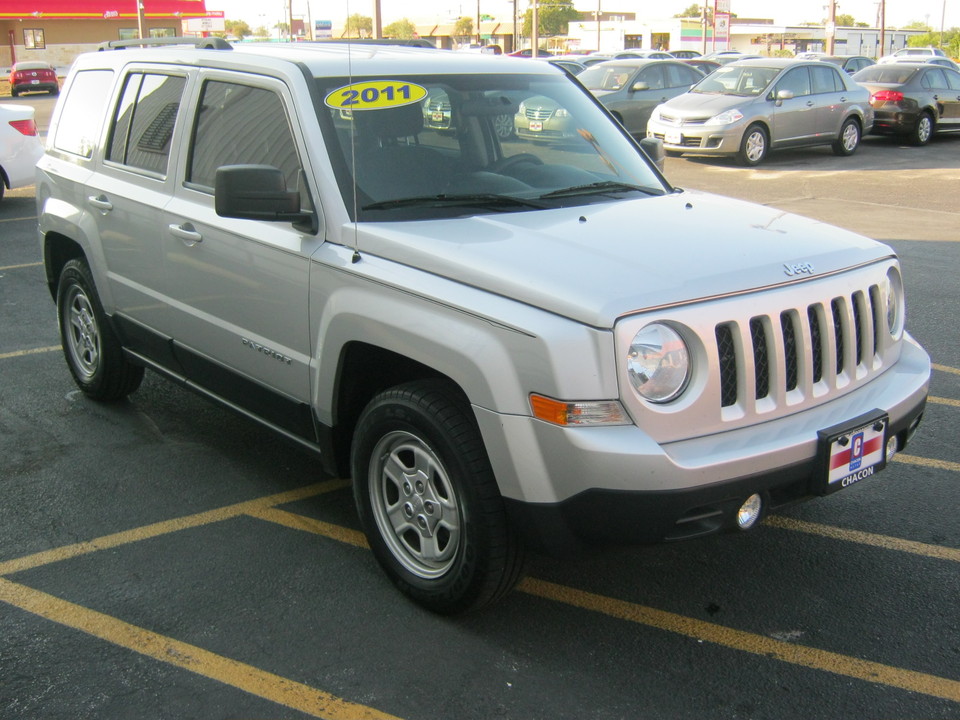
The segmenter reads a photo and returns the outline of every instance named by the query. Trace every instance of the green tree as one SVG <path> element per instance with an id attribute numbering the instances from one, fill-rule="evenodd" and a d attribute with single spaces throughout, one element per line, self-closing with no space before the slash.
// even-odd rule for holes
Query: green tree
<path id="1" fill-rule="evenodd" d="M 363 35 L 372 36 L 373 21 L 371 17 L 358 14 L 353 14 L 348 17 L 346 23 L 346 37 L 362 37 Z"/>
<path id="2" fill-rule="evenodd" d="M 454 37 L 461 38 L 461 41 L 469 40 L 474 31 L 473 27 L 473 19 L 467 15 L 462 17 L 458 18 L 454 26 Z"/>
<path id="3" fill-rule="evenodd" d="M 698 4 L 693 4 L 689 6 L 682 12 L 674 16 L 677 18 L 696 18 L 698 19 L 702 17 L 702 5 Z M 707 23 L 712 26 L 713 22 L 713 10 L 712 6 L 707 6 Z"/>
<path id="4" fill-rule="evenodd" d="M 836 26 L 843 27 L 854 27 L 856 23 L 855 19 L 852 15 L 848 14 L 838 14 L 835 18 L 835 22 Z"/>
<path id="5" fill-rule="evenodd" d="M 916 30 L 921 30 L 931 32 L 932 28 L 929 24 L 924 22 L 916 20 L 899 29 Z"/>
<path id="6" fill-rule="evenodd" d="M 538 36 L 549 36 L 566 35 L 569 22 L 581 19 L 581 13 L 574 8 L 572 0 L 540 0 L 538 7 Z M 524 15 L 523 24 L 523 36 L 532 37 L 532 9 L 528 9 Z"/>
<path id="7" fill-rule="evenodd" d="M 224 25 L 227 33 L 241 40 L 253 34 L 253 32 L 246 21 L 240 20 L 225 20 Z"/>
<path id="8" fill-rule="evenodd" d="M 960 28 L 955 27 L 943 32 L 942 47 L 941 44 L 941 35 L 939 31 L 928 32 L 926 34 L 913 36 L 908 39 L 908 45 L 914 47 L 941 47 L 948 56 L 955 58 L 960 56 Z"/>
<path id="9" fill-rule="evenodd" d="M 273 27 L 274 29 L 279 31 L 280 36 L 289 38 L 290 34 L 290 25 L 285 22 L 277 22 Z"/>
<path id="10" fill-rule="evenodd" d="M 253 32 L 253 36 L 260 38 L 264 38 L 268 37 L 270 33 L 265 26 L 261 25 L 256 28 Z"/>
<path id="11" fill-rule="evenodd" d="M 405 18 L 387 25 L 383 30 L 384 36 L 388 38 L 409 39 L 416 37 L 416 28 L 411 21 Z"/>

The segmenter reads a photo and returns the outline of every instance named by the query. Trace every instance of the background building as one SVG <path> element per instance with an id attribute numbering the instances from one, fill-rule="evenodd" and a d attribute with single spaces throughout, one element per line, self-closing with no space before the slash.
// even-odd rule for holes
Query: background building
<path id="1" fill-rule="evenodd" d="M 141 29 L 144 37 L 182 35 L 185 31 L 204 32 L 204 24 L 210 25 L 205 30 L 223 30 L 223 12 L 207 12 L 203 0 L 139 0 L 139 14 L 137 0 L 1 0 L 0 10 L 0 67 L 8 67 L 16 61 L 37 60 L 48 62 L 56 67 L 68 67 L 78 54 L 95 48 L 103 41 L 136 38 Z"/>

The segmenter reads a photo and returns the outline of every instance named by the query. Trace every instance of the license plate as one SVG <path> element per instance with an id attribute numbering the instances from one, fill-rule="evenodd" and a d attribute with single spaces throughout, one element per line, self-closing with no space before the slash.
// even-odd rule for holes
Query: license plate
<path id="1" fill-rule="evenodd" d="M 442 111 L 434 111 L 432 114 L 432 122 L 443 122 L 444 118 Z"/>
<path id="2" fill-rule="evenodd" d="M 682 134 L 678 131 L 667 131 L 665 134 L 665 143 L 673 145 L 682 145 Z"/>
<path id="3" fill-rule="evenodd" d="M 40 80 L 38 79 L 34 79 L 29 82 L 32 84 L 39 84 L 40 82 Z"/>
<path id="4" fill-rule="evenodd" d="M 530 121 L 529 126 L 529 130 L 532 132 L 541 132 L 543 128 L 543 124 L 542 121 Z"/>
<path id="5" fill-rule="evenodd" d="M 888 414 L 876 411 L 846 423 L 819 432 L 822 459 L 820 489 L 821 494 L 828 494 L 847 487 L 872 476 L 886 467 L 886 435 L 889 424 Z"/>

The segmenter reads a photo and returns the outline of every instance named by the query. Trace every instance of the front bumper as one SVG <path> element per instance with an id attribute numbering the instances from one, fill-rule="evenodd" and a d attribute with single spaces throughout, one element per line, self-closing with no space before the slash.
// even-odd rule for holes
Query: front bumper
<path id="1" fill-rule="evenodd" d="M 714 435 L 659 445 L 634 426 L 565 429 L 527 418 L 499 416 L 479 409 L 477 415 L 512 522 L 533 548 L 550 551 L 596 542 L 626 544 L 686 539 L 734 527 L 737 510 L 750 494 L 760 493 L 768 510 L 817 495 L 818 432 L 877 409 L 889 413 L 890 429 L 903 449 L 919 422 L 926 402 L 930 371 L 929 356 L 908 337 L 897 365 L 858 390 L 809 410 L 775 420 Z"/>
<path id="2" fill-rule="evenodd" d="M 739 122 L 728 126 L 709 125 L 677 125 L 651 119 L 647 127 L 647 137 L 654 137 L 663 141 L 665 150 L 678 153 L 685 152 L 707 155 L 725 155 L 734 154 L 739 151 L 745 125 Z M 679 135 L 678 139 L 673 136 Z"/>

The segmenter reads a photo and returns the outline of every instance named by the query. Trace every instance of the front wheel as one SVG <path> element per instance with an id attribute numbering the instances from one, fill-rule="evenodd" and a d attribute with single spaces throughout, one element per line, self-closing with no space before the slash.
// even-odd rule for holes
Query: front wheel
<path id="1" fill-rule="evenodd" d="M 511 113 L 494 116 L 493 125 L 495 133 L 500 140 L 507 140 L 513 137 L 515 129 L 514 126 L 514 117 Z"/>
<path id="2" fill-rule="evenodd" d="M 856 151 L 860 144 L 861 136 L 860 125 L 855 119 L 850 118 L 844 122 L 837 140 L 833 141 L 832 148 L 835 155 L 842 156 L 850 156 Z"/>
<path id="3" fill-rule="evenodd" d="M 756 166 L 760 164 L 766 156 L 768 151 L 769 139 L 767 132 L 761 125 L 752 125 L 746 131 L 743 136 L 737 158 L 739 163 L 746 166 Z"/>
<path id="4" fill-rule="evenodd" d="M 355 432 L 351 460 L 355 500 L 363 528 L 377 561 L 401 592 L 431 611 L 446 614 L 466 612 L 489 605 L 510 591 L 522 577 L 524 554 L 520 542 L 508 524 L 505 509 L 480 434 L 468 403 L 454 386 L 442 381 L 416 381 L 384 391 L 373 399 L 362 413 Z"/>
<path id="5" fill-rule="evenodd" d="M 121 345 L 107 322 L 89 267 L 84 260 L 74 259 L 65 264 L 60 275 L 57 293 L 58 316 L 62 347 L 67 364 L 76 383 L 84 393 L 96 400 L 109 401 L 120 399 L 135 391 L 143 380 L 144 368 L 133 364 L 124 357 Z"/>

